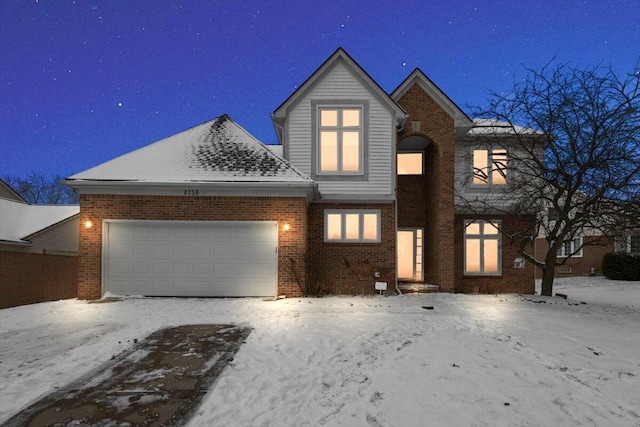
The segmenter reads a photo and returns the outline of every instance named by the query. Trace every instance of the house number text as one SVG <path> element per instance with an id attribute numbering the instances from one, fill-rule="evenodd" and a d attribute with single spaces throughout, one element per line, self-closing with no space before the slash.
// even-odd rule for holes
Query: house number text
<path id="1" fill-rule="evenodd" d="M 184 190 L 184 195 L 191 196 L 198 196 L 198 194 L 199 190 L 195 189 L 186 189 L 188 190 Z"/>

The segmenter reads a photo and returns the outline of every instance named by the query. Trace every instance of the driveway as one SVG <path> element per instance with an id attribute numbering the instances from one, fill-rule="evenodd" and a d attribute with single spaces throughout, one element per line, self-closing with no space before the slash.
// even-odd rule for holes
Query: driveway
<path id="1" fill-rule="evenodd" d="M 22 427 L 90 425 L 99 426 L 124 425 L 150 426 L 183 425 L 187 421 L 228 363 L 249 334 L 252 329 L 233 325 L 188 325 L 159 330 L 140 342 L 135 342 L 132 348 L 89 374 L 45 397 L 8 420 L 5 426 Z"/>

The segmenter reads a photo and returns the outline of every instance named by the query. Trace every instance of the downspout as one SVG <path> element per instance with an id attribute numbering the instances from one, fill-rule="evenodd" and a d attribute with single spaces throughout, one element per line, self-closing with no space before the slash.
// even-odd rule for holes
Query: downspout
<path id="1" fill-rule="evenodd" d="M 397 153 L 397 135 L 404 130 L 404 126 L 407 117 L 405 117 L 393 138 L 392 157 L 392 173 L 394 185 L 395 218 L 394 239 L 395 244 L 394 245 L 395 255 L 394 253 L 395 263 L 394 276 L 395 290 L 398 295 L 403 295 L 398 285 L 398 275 L 397 242 L 398 220 L 398 212 L 397 189 L 397 169 L 396 165 Z"/>

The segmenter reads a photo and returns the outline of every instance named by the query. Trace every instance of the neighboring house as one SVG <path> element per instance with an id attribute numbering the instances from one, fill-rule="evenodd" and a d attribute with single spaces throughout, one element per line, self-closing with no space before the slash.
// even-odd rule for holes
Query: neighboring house
<path id="1" fill-rule="evenodd" d="M 625 252 L 640 253 L 640 234 L 628 234 L 621 236 L 598 235 L 594 232 L 584 233 L 570 240 L 566 241 L 560 250 L 557 255 L 558 262 L 572 254 L 570 258 L 562 265 L 556 266 L 556 277 L 584 276 L 585 275 L 602 275 L 602 262 L 605 254 L 613 252 Z M 544 238 L 538 238 L 536 241 L 536 253 L 543 253 L 547 251 L 548 244 Z M 541 278 L 541 274 L 536 270 L 536 278 Z"/>
<path id="2" fill-rule="evenodd" d="M 474 122 L 417 68 L 389 95 L 343 50 L 339 49 L 271 114 L 280 147 L 265 146 L 225 115 L 67 178 L 66 183 L 80 191 L 81 221 L 91 222 L 81 227 L 78 296 L 85 299 L 99 298 L 106 292 L 125 294 L 193 296 L 295 296 L 301 293 L 296 277 L 315 275 L 323 278 L 328 292 L 339 294 L 375 293 L 374 282 L 386 282 L 390 293 L 398 287 L 473 292 L 535 292 L 532 266 L 519 262 L 515 248 L 503 237 L 528 218 L 512 218 L 497 214 L 473 215 L 455 206 L 455 193 L 469 175 L 489 174 L 487 181 L 472 184 L 475 195 L 499 191 L 503 184 L 493 170 L 505 176 L 504 164 L 509 153 L 489 151 L 475 153 L 475 167 L 465 155 L 472 148 Z"/>
<path id="3" fill-rule="evenodd" d="M 16 193 L 2 190 L 10 187 L 0 181 L 0 243 L 0 308 L 53 300 L 76 297 L 77 293 L 79 207 L 75 206 L 49 205 L 30 205 Z"/>

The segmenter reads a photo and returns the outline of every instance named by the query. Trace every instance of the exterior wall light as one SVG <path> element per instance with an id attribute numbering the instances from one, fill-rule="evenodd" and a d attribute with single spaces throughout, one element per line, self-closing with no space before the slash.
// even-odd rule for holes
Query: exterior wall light
<path id="1" fill-rule="evenodd" d="M 289 231 L 291 228 L 290 224 L 288 223 L 284 223 L 283 228 L 284 231 Z"/>
<path id="2" fill-rule="evenodd" d="M 87 218 L 84 223 L 84 227 L 87 229 L 91 229 L 93 226 L 93 222 L 91 218 Z"/>

